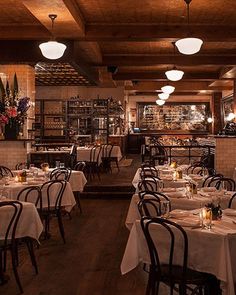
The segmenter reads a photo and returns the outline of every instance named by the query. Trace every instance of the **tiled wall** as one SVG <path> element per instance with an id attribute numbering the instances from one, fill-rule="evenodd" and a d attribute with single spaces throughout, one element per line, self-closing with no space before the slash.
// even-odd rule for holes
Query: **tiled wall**
<path id="1" fill-rule="evenodd" d="M 233 178 L 234 170 L 236 166 L 236 138 L 216 138 L 216 147 L 215 162 L 215 166 L 217 173 L 221 173 L 226 177 L 228 177 Z"/>
<path id="2" fill-rule="evenodd" d="M 15 165 L 18 163 L 26 162 L 27 158 L 26 146 L 25 148 L 24 146 L 24 142 L 22 141 L 0 141 L 0 165 L 6 166 L 7 167 L 11 169 L 15 169 Z"/>
<path id="3" fill-rule="evenodd" d="M 30 98 L 30 102 L 31 106 L 28 111 L 28 117 L 25 125 L 24 126 L 24 132 L 23 136 L 27 138 L 27 129 L 31 129 L 32 123 L 34 121 L 35 107 L 35 72 L 34 67 L 32 67 L 28 65 L 17 65 L 11 64 L 13 65 L 0 65 L 0 76 L 5 86 L 8 79 L 10 87 L 14 86 L 13 85 L 14 74 L 16 73 L 18 82 L 19 92 L 19 96 L 22 97 L 26 96 Z"/>
<path id="4" fill-rule="evenodd" d="M 32 123 L 34 121 L 35 111 L 35 72 L 34 67 L 27 65 L 0 65 L 0 76 L 5 86 L 8 79 L 10 87 L 14 86 L 13 85 L 14 74 L 16 73 L 18 81 L 19 93 L 20 98 L 25 96 L 30 97 L 30 103 L 31 105 L 28 111 L 28 117 L 25 123 L 23 133 L 23 137 L 26 138 L 28 134 L 27 129 L 31 129 Z M 16 164 L 22 162 L 26 162 L 27 156 L 27 151 L 26 144 L 22 141 L 0 141 L 0 164 L 9 167 L 10 169 L 14 169 Z"/>

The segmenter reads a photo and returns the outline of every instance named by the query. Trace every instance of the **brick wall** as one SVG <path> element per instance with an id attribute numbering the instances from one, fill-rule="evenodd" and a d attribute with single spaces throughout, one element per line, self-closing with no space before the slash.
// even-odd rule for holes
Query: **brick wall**
<path id="1" fill-rule="evenodd" d="M 215 168 L 217 172 L 217 173 L 221 173 L 226 177 L 234 178 L 233 177 L 234 172 L 236 165 L 236 138 L 216 138 L 216 143 L 215 164 Z"/>

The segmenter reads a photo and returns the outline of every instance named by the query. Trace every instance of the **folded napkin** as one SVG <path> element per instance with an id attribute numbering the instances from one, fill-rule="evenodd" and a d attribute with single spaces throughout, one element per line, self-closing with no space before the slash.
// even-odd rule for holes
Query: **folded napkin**
<path id="1" fill-rule="evenodd" d="M 204 192 L 213 192 L 217 191 L 216 187 L 204 187 L 200 189 Z"/>
<path id="2" fill-rule="evenodd" d="M 163 192 L 176 192 L 176 188 L 163 188 Z"/>
<path id="3" fill-rule="evenodd" d="M 167 192 L 165 193 L 168 197 L 173 198 L 185 198 L 185 196 L 184 192 L 179 192 L 181 191 L 177 192 L 178 191 L 174 192 Z"/>
<path id="4" fill-rule="evenodd" d="M 184 217 L 188 217 L 193 215 L 192 214 L 191 212 L 187 210 L 175 209 L 176 210 L 172 210 L 170 213 L 170 217 L 173 218 L 180 219 Z"/>
<path id="5" fill-rule="evenodd" d="M 175 223 L 177 223 L 183 227 L 195 227 L 199 225 L 200 227 L 199 220 L 194 218 L 195 219 L 187 219 L 179 220 Z"/>
<path id="6" fill-rule="evenodd" d="M 223 212 L 225 215 L 232 216 L 236 216 L 236 210 L 229 208 L 225 209 L 224 208 Z"/>

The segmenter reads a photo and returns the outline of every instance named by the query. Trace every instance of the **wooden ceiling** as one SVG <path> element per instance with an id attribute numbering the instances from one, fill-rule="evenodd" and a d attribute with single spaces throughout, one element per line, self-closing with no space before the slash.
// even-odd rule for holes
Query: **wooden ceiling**
<path id="1" fill-rule="evenodd" d="M 112 87 L 119 85 L 125 81 L 133 81 L 124 84 L 128 93 L 150 93 L 158 91 L 167 81 L 164 72 L 176 65 L 178 69 L 184 70 L 185 74 L 183 80 L 175 83 L 177 93 L 209 93 L 232 89 L 233 81 L 236 77 L 236 0 L 216 0 L 212 1 L 200 0 L 192 0 L 190 7 L 190 28 L 192 35 L 203 39 L 204 43 L 200 52 L 192 56 L 186 56 L 174 51 L 172 43 L 182 37 L 186 37 L 187 31 L 186 5 L 184 0 L 167 0 L 163 1 L 153 0 L 30 0 L 0 0 L 0 49 L 1 63 L 10 63 L 14 62 L 36 64 L 40 62 L 50 62 L 41 56 L 38 45 L 42 41 L 48 40 L 51 35 L 51 24 L 47 14 L 54 13 L 58 15 L 55 22 L 54 33 L 56 38 L 66 43 L 68 47 L 64 56 L 55 63 L 72 66 L 87 82 L 84 84 Z M 111 71 L 111 66 L 117 67 L 117 71 Z"/>

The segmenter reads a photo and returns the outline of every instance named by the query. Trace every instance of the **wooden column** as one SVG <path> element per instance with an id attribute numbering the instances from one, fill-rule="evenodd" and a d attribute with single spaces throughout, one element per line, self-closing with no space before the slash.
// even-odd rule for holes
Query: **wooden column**
<path id="1" fill-rule="evenodd" d="M 233 98 L 234 106 L 234 110 L 233 110 L 236 115 L 236 79 L 232 80 L 234 81 L 233 88 Z M 234 121 L 236 122 L 236 118 Z"/>
<path id="2" fill-rule="evenodd" d="M 212 128 L 212 132 L 213 134 L 217 134 L 222 128 L 222 119 L 221 108 L 222 92 L 216 92 L 212 94 L 211 104 L 212 108 L 212 115 L 214 119 L 213 121 Z"/>

